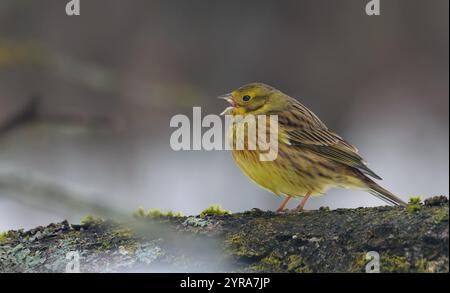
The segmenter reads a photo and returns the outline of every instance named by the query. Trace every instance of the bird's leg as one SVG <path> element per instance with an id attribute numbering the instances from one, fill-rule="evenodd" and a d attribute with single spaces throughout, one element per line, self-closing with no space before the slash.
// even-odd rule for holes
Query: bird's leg
<path id="1" fill-rule="evenodd" d="M 287 196 L 282 202 L 278 209 L 277 208 L 276 212 L 282 212 L 285 208 L 287 204 L 292 197 L 293 196 Z"/>
<path id="2" fill-rule="evenodd" d="M 311 192 L 308 192 L 303 198 L 300 203 L 295 209 L 295 211 L 302 211 L 307 201 L 311 195 Z"/>

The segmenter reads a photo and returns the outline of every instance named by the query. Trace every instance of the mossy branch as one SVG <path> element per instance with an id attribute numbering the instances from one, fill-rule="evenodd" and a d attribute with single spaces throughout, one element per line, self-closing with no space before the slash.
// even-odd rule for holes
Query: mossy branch
<path id="1" fill-rule="evenodd" d="M 77 252 L 80 256 L 80 268 L 81 272 L 132 271 L 157 272 L 161 271 L 186 272 L 232 271 L 237 272 L 365 272 L 369 261 L 368 252 L 379 254 L 379 268 L 381 272 L 449 272 L 449 213 L 448 198 L 436 197 L 423 201 L 412 199 L 409 207 L 384 207 L 330 210 L 324 209 L 303 213 L 288 213 L 280 214 L 256 210 L 230 215 L 218 207 L 211 208 L 201 216 L 183 217 L 179 215 L 142 211 L 134 220 L 150 226 L 156 223 L 163 228 L 146 232 L 132 223 L 120 224 L 87 216 L 81 225 L 74 225 L 64 222 L 34 229 L 29 231 L 10 231 L 0 235 L 0 272 L 62 272 L 66 270 L 68 252 Z"/>

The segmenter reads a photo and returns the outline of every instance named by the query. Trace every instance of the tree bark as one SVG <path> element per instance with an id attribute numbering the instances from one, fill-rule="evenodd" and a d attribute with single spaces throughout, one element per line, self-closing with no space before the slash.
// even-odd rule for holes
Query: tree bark
<path id="1" fill-rule="evenodd" d="M 76 269 L 74 255 L 79 256 L 79 271 L 84 272 L 297 272 L 364 272 L 378 269 L 375 263 L 378 255 L 380 272 L 449 272 L 449 212 L 448 199 L 444 197 L 434 197 L 412 208 L 384 207 L 329 210 L 325 208 L 308 212 L 279 214 L 257 210 L 221 216 L 217 215 L 178 217 L 137 218 L 127 223 L 117 223 L 91 218 L 80 225 L 72 225 L 65 221 L 45 227 L 38 227 L 29 231 L 10 231 L 0 236 L 0 272 L 63 272 Z"/>

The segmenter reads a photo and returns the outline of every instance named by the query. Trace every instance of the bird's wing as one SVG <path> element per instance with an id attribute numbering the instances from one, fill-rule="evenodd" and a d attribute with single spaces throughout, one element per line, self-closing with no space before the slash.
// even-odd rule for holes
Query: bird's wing
<path id="1" fill-rule="evenodd" d="M 362 172 L 375 178 L 381 179 L 378 175 L 368 168 L 366 163 L 362 157 L 358 154 L 358 150 L 352 145 L 335 133 L 327 129 L 326 125 L 313 113 L 299 102 L 293 105 L 294 108 L 279 114 L 278 121 L 290 145 L 294 147 L 300 147 L 308 149 L 319 155 L 354 168 L 358 169 Z"/>

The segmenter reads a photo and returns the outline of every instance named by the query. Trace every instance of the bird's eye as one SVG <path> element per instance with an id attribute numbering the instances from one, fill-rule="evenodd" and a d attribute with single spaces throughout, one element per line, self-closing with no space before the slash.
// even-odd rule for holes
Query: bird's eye
<path id="1" fill-rule="evenodd" d="M 243 98 L 243 101 L 247 102 L 252 98 L 248 95 L 244 95 L 246 96 L 243 96 L 242 100 Z"/>

